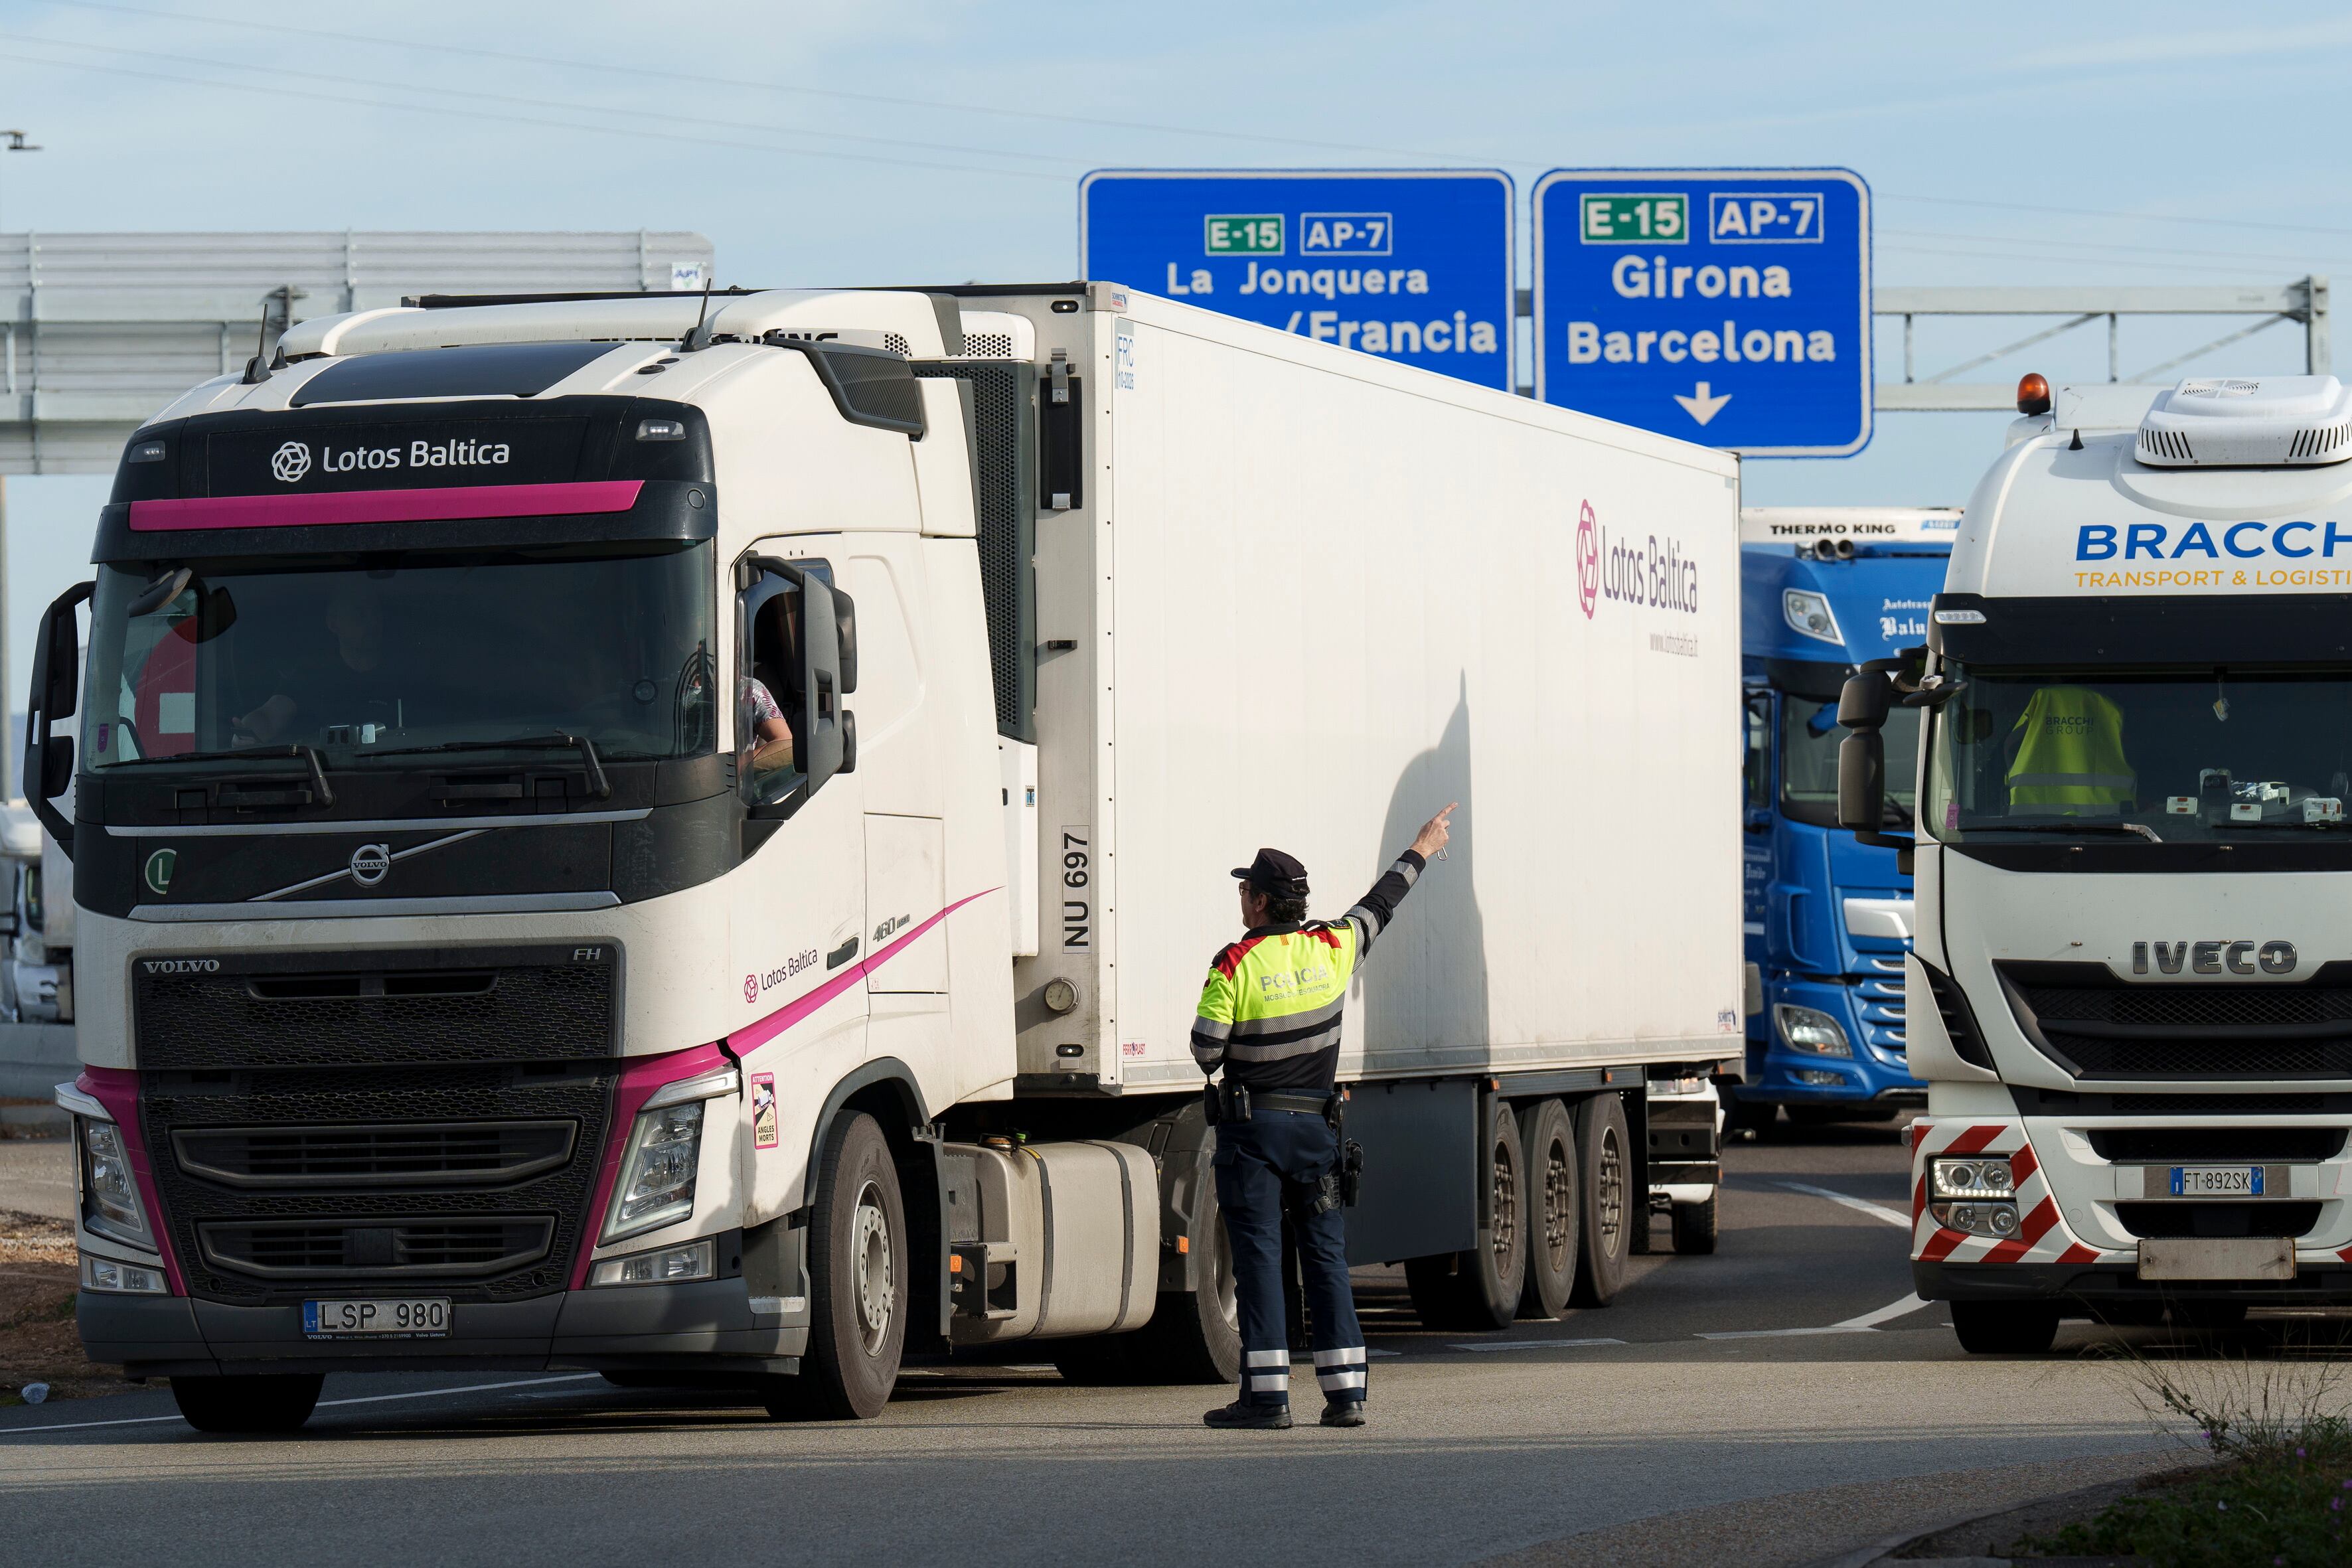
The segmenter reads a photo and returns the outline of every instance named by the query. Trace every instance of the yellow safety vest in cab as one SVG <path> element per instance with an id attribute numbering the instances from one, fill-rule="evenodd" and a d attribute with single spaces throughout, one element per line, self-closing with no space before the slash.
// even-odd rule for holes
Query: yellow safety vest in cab
<path id="1" fill-rule="evenodd" d="M 2123 746 L 2123 712 L 2111 700 L 2084 687 L 2063 685 L 2044 688 L 2034 693 L 2013 730 L 2022 739 L 2008 775 L 2011 805 L 2035 809 L 2114 811 L 2136 802 L 2137 779 Z"/>

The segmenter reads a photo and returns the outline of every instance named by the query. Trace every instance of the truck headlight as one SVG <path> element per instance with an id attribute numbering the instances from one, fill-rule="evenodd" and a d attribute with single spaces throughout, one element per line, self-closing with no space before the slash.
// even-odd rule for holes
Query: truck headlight
<path id="1" fill-rule="evenodd" d="M 149 1250 L 156 1249 L 118 1124 L 78 1116 L 83 1221 L 91 1230 Z"/>
<path id="2" fill-rule="evenodd" d="M 1937 1198 L 2011 1198 L 2014 1193 L 2013 1173 L 2009 1159 L 2003 1155 L 1980 1157 L 1935 1158 L 1928 1163 L 1931 1194 Z"/>
<path id="3" fill-rule="evenodd" d="M 1783 598 L 1784 619 L 1790 627 L 1807 637 L 1842 646 L 1843 638 L 1832 610 L 1826 597 L 1817 593 L 1792 588 L 1784 590 Z"/>
<path id="4" fill-rule="evenodd" d="M 1795 1051 L 1826 1057 L 1852 1058 L 1853 1050 L 1840 1024 L 1828 1015 L 1817 1010 L 1788 1004 L 1777 1004 L 1774 1009 L 1775 1026 L 1783 1042 Z"/>
<path id="5" fill-rule="evenodd" d="M 713 1279 L 715 1272 L 715 1238 L 706 1237 L 694 1242 L 600 1261 L 593 1267 L 588 1282 L 593 1287 L 688 1282 Z"/>
<path id="6" fill-rule="evenodd" d="M 80 1255 L 80 1282 L 82 1289 L 105 1293 L 166 1294 L 166 1283 L 160 1270 L 85 1252 Z"/>
<path id="7" fill-rule="evenodd" d="M 636 1117 L 602 1237 L 606 1243 L 688 1218 L 694 1211 L 696 1181 L 704 1119 L 702 1100 L 646 1110 Z"/>
<path id="8" fill-rule="evenodd" d="M 2016 1205 L 2009 1202 L 1937 1202 L 1929 1205 L 1931 1214 L 1940 1226 L 1970 1235 L 2007 1238 L 2018 1232 L 2019 1221 Z"/>

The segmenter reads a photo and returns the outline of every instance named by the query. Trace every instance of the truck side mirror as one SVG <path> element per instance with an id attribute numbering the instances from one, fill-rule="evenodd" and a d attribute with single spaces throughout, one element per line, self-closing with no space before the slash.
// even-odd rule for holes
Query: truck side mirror
<path id="1" fill-rule="evenodd" d="M 70 787 L 74 765 L 74 742 L 70 737 L 50 734 L 56 721 L 71 717 L 77 710 L 80 670 L 78 606 L 93 595 L 95 583 L 86 582 L 68 588 L 47 607 L 37 633 L 35 660 L 27 708 L 27 728 L 23 773 L 35 815 L 70 858 L 74 826 L 52 803 Z"/>
<path id="2" fill-rule="evenodd" d="M 1838 712 L 1838 723 L 1852 731 L 1876 731 L 1882 728 L 1895 700 L 1895 690 L 1885 673 L 1866 668 L 1845 680 L 1842 689 Z"/>
<path id="3" fill-rule="evenodd" d="M 1882 731 L 1874 728 L 1855 731 L 1841 741 L 1838 755 L 1838 826 L 1857 834 L 1877 835 L 1884 825 L 1885 799 L 1885 745 Z"/>

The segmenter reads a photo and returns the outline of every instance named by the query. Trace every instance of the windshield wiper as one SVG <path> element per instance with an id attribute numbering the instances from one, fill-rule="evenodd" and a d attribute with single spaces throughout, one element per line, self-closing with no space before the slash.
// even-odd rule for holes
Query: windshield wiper
<path id="1" fill-rule="evenodd" d="M 599 799 L 610 798 L 613 791 L 593 742 L 587 736 L 559 733 L 499 740 L 455 741 L 413 746 L 370 750 L 362 754 L 368 757 L 510 750 L 576 750 L 583 760 L 589 777 L 591 795 Z"/>
<path id="2" fill-rule="evenodd" d="M 307 763 L 319 805 L 332 806 L 335 796 L 326 778 L 319 749 L 310 745 L 297 743 L 281 745 L 127 758 L 108 765 L 111 767 L 205 762 L 240 762 L 253 760 L 299 760 Z M 247 804 L 271 804 L 264 802 L 251 802 Z M 289 801 L 284 804 L 302 804 Z"/>
<path id="3" fill-rule="evenodd" d="M 2153 843 L 2165 842 L 2152 828 L 2142 824 L 2091 819 L 2027 823 L 2001 821 L 1977 825 L 1979 831 L 2006 831 L 2037 833 L 2101 833 L 2137 837 Z"/>

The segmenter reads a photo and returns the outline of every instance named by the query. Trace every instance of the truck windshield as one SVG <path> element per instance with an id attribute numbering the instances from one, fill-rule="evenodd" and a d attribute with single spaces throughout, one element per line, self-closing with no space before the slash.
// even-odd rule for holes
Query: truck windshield
<path id="1" fill-rule="evenodd" d="M 1838 750 L 1847 732 L 1837 724 L 1837 700 L 1822 700 L 1784 691 L 1781 700 L 1781 807 L 1790 818 L 1819 826 L 1836 826 Z M 1918 745 L 1918 710 L 1900 708 L 1891 710 L 1884 729 L 1885 754 L 1885 826 L 1909 828 L 1914 806 Z"/>
<path id="2" fill-rule="evenodd" d="M 2345 832 L 2345 799 L 2352 791 L 2352 670 L 2231 668 L 2143 674 L 2095 668 L 2000 669 L 1947 667 L 1946 673 L 1965 684 L 1936 714 L 1930 739 L 1928 800 L 1923 819 L 1931 834 L 1947 840 L 2000 839 L 2027 835 L 2158 842 L 2242 842 L 2256 836 Z"/>
<path id="3" fill-rule="evenodd" d="M 81 762 L 93 770 L 185 759 L 190 764 L 253 748 L 315 747 L 326 766 L 362 764 L 374 753 L 584 737 L 604 759 L 679 758 L 714 745 L 713 546 L 706 542 L 651 552 L 509 552 L 494 555 L 406 554 L 302 561 L 178 562 L 100 568 L 93 604 Z"/>

